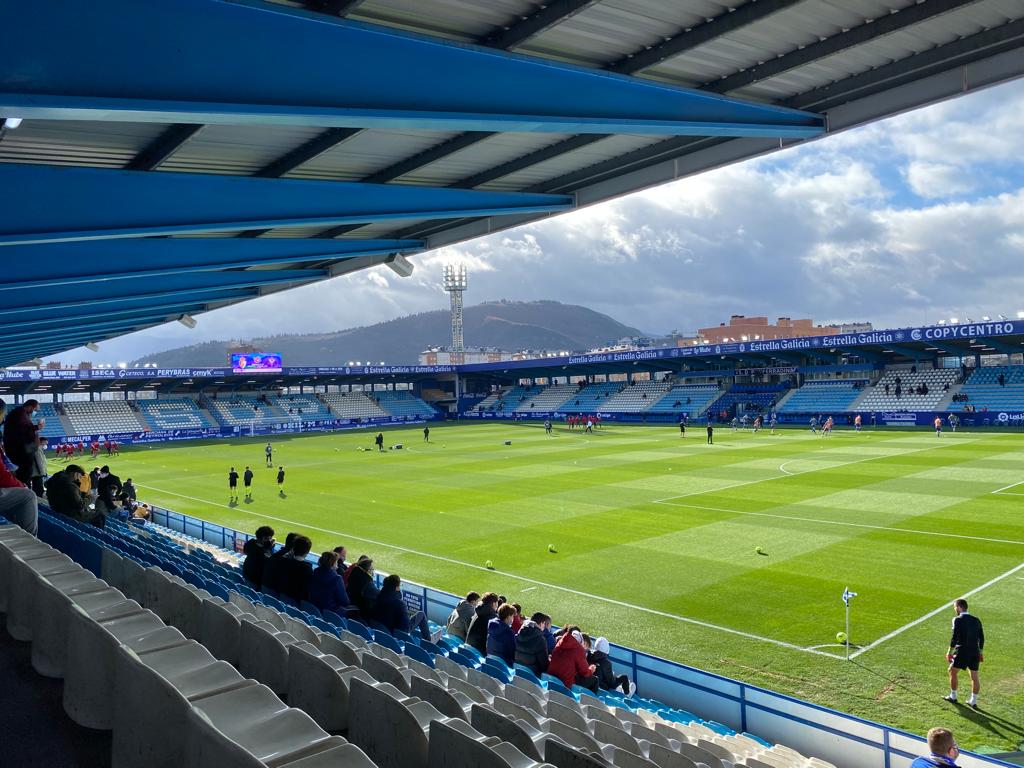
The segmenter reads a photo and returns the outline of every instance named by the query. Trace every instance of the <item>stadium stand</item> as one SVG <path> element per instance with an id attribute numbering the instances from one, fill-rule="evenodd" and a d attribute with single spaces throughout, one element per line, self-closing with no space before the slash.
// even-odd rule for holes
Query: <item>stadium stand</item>
<path id="1" fill-rule="evenodd" d="M 867 388 L 863 395 L 851 404 L 850 409 L 865 411 L 903 410 L 912 411 L 934 411 L 952 393 L 943 389 L 947 384 L 951 390 L 959 377 L 959 371 L 955 369 L 937 369 L 929 368 L 912 373 L 909 367 L 887 368 L 884 376 L 872 387 Z M 927 394 L 917 394 L 917 387 L 923 384 L 927 387 Z M 897 381 L 899 381 L 901 390 L 898 398 L 896 392 Z"/>
<path id="2" fill-rule="evenodd" d="M 824 380 L 806 382 L 803 386 L 793 391 L 779 402 L 778 413 L 831 413 L 847 411 L 851 405 L 862 393 L 862 388 L 855 388 L 853 380 Z M 866 381 L 858 383 L 865 385 Z"/>
<path id="3" fill-rule="evenodd" d="M 444 634 L 436 644 L 403 634 L 400 638 L 337 616 L 328 622 L 245 586 L 229 552 L 214 558 L 207 544 L 150 524 L 142 530 L 114 520 L 101 530 L 40 510 L 40 541 L 11 525 L 0 525 L 0 563 L 8 632 L 31 645 L 32 666 L 41 674 L 64 679 L 64 710 L 77 725 L 113 732 L 113 765 L 182 764 L 200 768 L 228 765 L 321 766 L 444 768 L 448 766 L 530 768 L 542 762 L 557 766 L 726 765 L 830 768 L 830 764 L 650 699 L 572 689 L 467 653 L 461 640 Z"/>
<path id="4" fill-rule="evenodd" d="M 578 391 L 577 385 L 552 385 L 523 401 L 521 405 L 515 409 L 517 413 L 546 413 L 555 411 L 572 395 Z"/>
<path id="5" fill-rule="evenodd" d="M 39 432 L 40 436 L 49 438 L 62 436 L 67 434 L 67 427 L 63 422 L 61 417 L 52 403 L 40 403 L 39 407 L 33 415 L 33 421 L 37 424 L 40 420 L 44 420 L 44 426 Z"/>
<path id="6" fill-rule="evenodd" d="M 274 401 L 289 421 L 313 421 L 335 418 L 327 404 L 314 395 L 279 395 Z"/>
<path id="7" fill-rule="evenodd" d="M 690 417 L 700 416 L 705 413 L 709 405 L 713 402 L 722 394 L 722 390 L 716 384 L 688 384 L 673 386 L 664 396 L 647 410 L 651 413 L 669 413 L 680 414 L 685 413 Z"/>
<path id="8" fill-rule="evenodd" d="M 437 415 L 435 409 L 421 399 L 416 397 L 410 392 L 406 390 L 388 390 L 372 393 L 379 405 L 392 415 L 398 417 L 430 419 Z"/>
<path id="9" fill-rule="evenodd" d="M 131 406 L 128 401 L 122 400 L 86 402 L 70 401 L 62 403 L 62 407 L 68 419 L 73 435 L 93 435 L 108 432 L 138 432 L 148 428 L 147 424 Z"/>
<path id="10" fill-rule="evenodd" d="M 212 398 L 204 399 L 203 403 L 219 422 L 226 426 L 247 426 L 254 423 L 261 424 L 283 423 L 290 420 L 285 412 L 275 405 L 273 399 L 262 395 L 248 394 L 235 394 L 222 398 Z"/>
<path id="11" fill-rule="evenodd" d="M 664 381 L 640 381 L 631 384 L 605 400 L 601 406 L 602 410 L 612 412 L 641 412 L 649 410 L 654 404 L 661 400 L 671 387 L 671 383 Z"/>
<path id="12" fill-rule="evenodd" d="M 524 386 L 514 386 L 516 387 L 504 388 L 492 394 L 476 405 L 477 412 L 493 412 L 502 413 L 507 412 L 511 413 L 529 398 L 534 398 L 543 391 L 543 387 L 537 386 L 532 387 Z"/>
<path id="13" fill-rule="evenodd" d="M 770 410 L 785 394 L 779 386 L 739 385 L 731 388 L 708 406 L 708 410 L 716 414 L 722 411 L 732 413 L 733 409 L 756 412 Z"/>
<path id="14" fill-rule="evenodd" d="M 1019 411 L 1024 410 L 1024 366 L 1015 366 L 989 366 L 975 369 L 960 390 L 960 395 L 966 395 L 967 400 L 952 403 L 950 407 L 961 411 L 965 405 L 980 411 L 1010 410 Z M 1003 376 L 1003 385 L 999 383 L 999 376 Z"/>
<path id="15" fill-rule="evenodd" d="M 626 386 L 625 382 L 602 382 L 588 385 L 568 397 L 558 410 L 581 412 L 591 412 L 599 410 L 606 410 L 606 401 Z"/>
<path id="16" fill-rule="evenodd" d="M 375 401 L 362 392 L 343 392 L 341 393 L 332 393 L 323 395 L 323 400 L 329 407 L 336 418 L 345 419 L 385 417 L 389 414 Z"/>
<path id="17" fill-rule="evenodd" d="M 199 428 L 214 428 L 218 425 L 212 416 L 198 405 L 194 399 L 188 398 L 170 398 L 166 399 L 146 400 L 136 401 L 139 407 L 143 417 L 147 421 L 150 428 L 154 430 L 165 430 Z"/>

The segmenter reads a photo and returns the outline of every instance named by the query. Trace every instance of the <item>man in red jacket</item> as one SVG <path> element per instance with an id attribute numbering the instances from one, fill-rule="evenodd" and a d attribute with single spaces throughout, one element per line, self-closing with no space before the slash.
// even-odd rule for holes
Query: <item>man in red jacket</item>
<path id="1" fill-rule="evenodd" d="M 32 414 L 40 407 L 36 399 L 28 399 L 20 406 L 14 407 L 4 420 L 3 448 L 9 458 L 17 467 L 15 474 L 21 483 L 30 482 L 34 465 L 34 453 L 38 444 L 38 432 L 45 423 L 42 419 L 38 425 L 32 422 Z"/>
<path id="2" fill-rule="evenodd" d="M 0 514 L 12 522 L 20 526 L 33 535 L 37 535 L 38 527 L 38 513 L 37 498 L 34 492 L 28 488 L 7 469 L 7 460 L 2 448 L 0 448 Z M 6 403 L 0 399 L 0 419 L 3 419 Z"/>
<path id="3" fill-rule="evenodd" d="M 564 628 L 551 655 L 547 673 L 559 679 L 569 690 L 574 685 L 579 685 L 597 694 L 599 685 L 595 675 L 596 667 L 588 664 L 582 634 L 578 627 L 570 625 Z"/>

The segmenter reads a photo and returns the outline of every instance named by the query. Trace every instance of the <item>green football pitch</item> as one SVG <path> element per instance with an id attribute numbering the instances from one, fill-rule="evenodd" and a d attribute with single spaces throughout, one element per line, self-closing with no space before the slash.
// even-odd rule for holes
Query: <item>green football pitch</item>
<path id="1" fill-rule="evenodd" d="M 385 431 L 386 447 L 402 442 L 403 450 L 375 451 L 372 432 L 344 432 L 273 439 L 275 469 L 265 468 L 262 439 L 131 448 L 111 462 L 117 475 L 133 478 L 144 500 L 246 531 L 270 523 L 281 540 L 291 529 L 312 536 L 315 552 L 345 543 L 352 557 L 368 552 L 381 570 L 454 593 L 495 590 L 522 604 L 527 614 L 539 609 L 619 643 L 919 733 L 939 723 L 953 728 L 964 747 L 1016 749 L 1024 738 L 1024 438 L 1014 434 L 848 431 L 821 438 L 801 429 L 755 434 L 718 428 L 713 447 L 700 426 L 681 437 L 676 427 L 606 426 L 589 435 L 557 427 L 549 437 L 538 424 L 435 425 L 426 444 L 419 427 Z M 965 595 L 986 627 L 980 712 L 947 704 L 945 665 L 953 598 Z M 252 502 L 228 503 L 227 471 L 250 465 L 256 473 Z M 851 610 L 851 660 L 835 637 L 844 627 L 843 591 L 856 591 Z M 277 493 L 276 466 L 286 468 L 284 495 Z"/>

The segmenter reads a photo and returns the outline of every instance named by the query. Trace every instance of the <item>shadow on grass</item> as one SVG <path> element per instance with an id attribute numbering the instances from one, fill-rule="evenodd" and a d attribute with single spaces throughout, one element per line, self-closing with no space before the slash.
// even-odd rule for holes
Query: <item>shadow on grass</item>
<path id="1" fill-rule="evenodd" d="M 952 708 L 960 716 L 998 737 L 1016 744 L 1024 740 L 1024 723 L 1012 721 L 983 709 L 975 710 L 962 702 L 950 703 L 942 700 L 940 693 L 932 690 L 934 686 L 926 693 L 911 687 L 905 683 L 879 670 L 874 669 L 855 659 L 850 662 L 865 672 L 886 682 L 886 684 L 938 709 L 945 710 Z"/>

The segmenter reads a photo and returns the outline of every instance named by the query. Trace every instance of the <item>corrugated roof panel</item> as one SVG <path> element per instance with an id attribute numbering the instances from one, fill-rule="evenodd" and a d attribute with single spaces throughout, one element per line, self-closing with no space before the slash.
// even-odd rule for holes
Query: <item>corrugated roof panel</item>
<path id="1" fill-rule="evenodd" d="M 351 14 L 351 18 L 407 29 L 425 32 L 437 36 L 473 41 L 534 12 L 541 4 L 538 0 L 489 0 L 482 2 L 471 0 L 372 0 L 365 3 Z"/>
<path id="2" fill-rule="evenodd" d="M 20 127 L 7 131 L 0 142 L 0 161 L 5 162 L 122 168 L 152 141 L 164 131 L 165 126 L 159 124 L 69 121 L 25 120 Z"/>
<path id="3" fill-rule="evenodd" d="M 161 165 L 159 170 L 166 171 L 212 173 L 231 175 L 251 175 L 321 133 L 323 129 L 314 127 L 207 125 Z"/>
<path id="4" fill-rule="evenodd" d="M 502 133 L 482 141 L 405 176 L 400 179 L 400 183 L 433 186 L 454 184 L 460 180 L 495 167 L 556 143 L 568 137 L 568 134 Z"/>
<path id="5" fill-rule="evenodd" d="M 364 130 L 325 153 L 304 164 L 287 176 L 291 178 L 325 179 L 332 180 L 357 180 L 441 143 L 457 134 L 452 132 Z"/>
<path id="6" fill-rule="evenodd" d="M 502 189 L 507 190 L 524 189 L 626 153 L 664 140 L 664 137 L 644 136 L 610 136 L 585 147 L 566 153 L 547 161 L 534 165 L 484 186 L 483 189 Z"/>
<path id="7" fill-rule="evenodd" d="M 727 11 L 730 4 L 716 0 L 690 0 L 681 8 L 682 3 L 669 3 L 662 0 L 605 0 L 592 6 L 530 41 L 521 48 L 522 52 L 548 56 L 596 66 L 614 61 L 658 44 L 688 28 Z"/>

